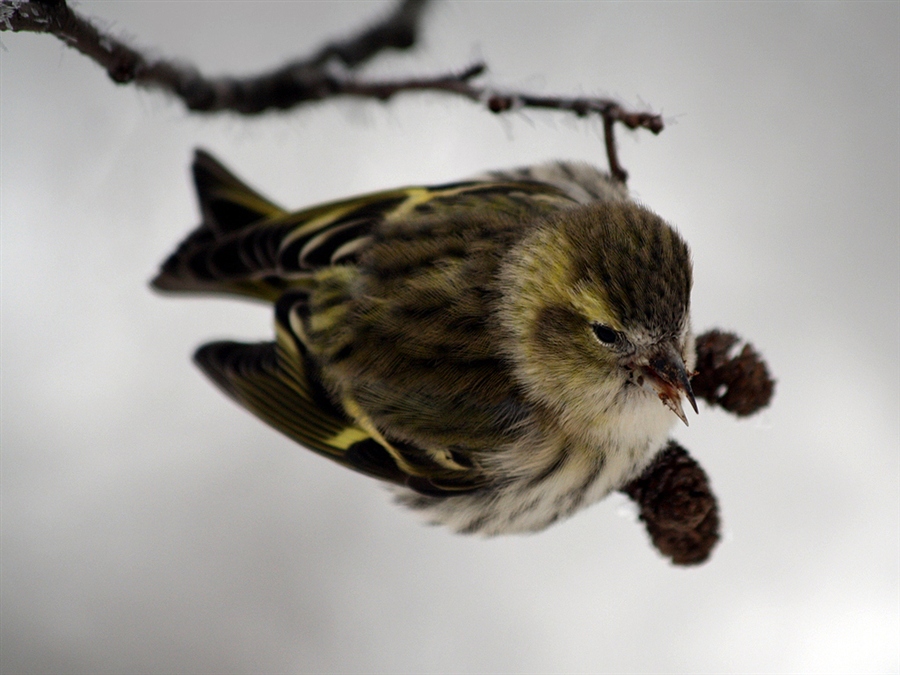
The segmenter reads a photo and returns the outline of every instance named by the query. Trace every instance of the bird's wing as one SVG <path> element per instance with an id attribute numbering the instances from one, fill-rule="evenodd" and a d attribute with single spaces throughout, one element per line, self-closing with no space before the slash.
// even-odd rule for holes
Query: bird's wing
<path id="1" fill-rule="evenodd" d="M 352 418 L 341 406 L 333 403 L 321 384 L 313 362 L 307 356 L 303 344 L 296 340 L 288 325 L 290 308 L 303 298 L 287 295 L 279 304 L 277 315 L 278 342 L 247 344 L 232 342 L 217 342 L 204 345 L 195 353 L 195 362 L 228 396 L 295 441 L 347 467 L 367 475 L 399 485 L 404 485 L 424 494 L 445 496 L 477 489 L 484 485 L 483 475 L 469 466 L 462 466 L 406 443 L 400 443 L 384 438 L 360 411 L 354 409 Z"/>
<path id="2" fill-rule="evenodd" d="M 426 187 L 410 187 L 374 193 L 289 213 L 263 197 L 232 174 L 208 153 L 198 149 L 192 168 L 203 221 L 163 264 L 152 284 L 158 290 L 234 294 L 274 301 L 288 288 L 301 287 L 312 272 L 326 266 L 352 263 L 369 242 L 373 229 L 381 223 L 400 220 L 418 215 L 450 214 L 484 206 L 491 201 L 493 208 L 514 214 L 531 211 L 537 204 L 546 210 L 550 204 L 565 205 L 578 200 L 558 185 L 527 176 L 500 175 L 457 183 Z"/>

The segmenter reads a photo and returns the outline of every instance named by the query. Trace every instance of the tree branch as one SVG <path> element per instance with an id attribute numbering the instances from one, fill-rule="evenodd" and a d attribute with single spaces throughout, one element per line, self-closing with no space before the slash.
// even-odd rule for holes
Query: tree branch
<path id="1" fill-rule="evenodd" d="M 206 113 L 229 111 L 250 115 L 274 109 L 284 110 L 306 103 L 342 96 L 351 96 L 386 101 L 400 92 L 428 91 L 460 96 L 482 105 L 495 114 L 527 108 L 558 110 L 582 117 L 593 114 L 602 117 L 607 155 L 611 176 L 623 183 L 628 177 L 618 160 L 613 129 L 617 121 L 631 129 L 644 128 L 657 135 L 663 128 L 661 116 L 652 113 L 628 111 L 613 99 L 540 96 L 517 92 L 504 92 L 473 84 L 472 80 L 486 71 L 485 63 L 476 64 L 459 73 L 376 81 L 354 77 L 351 71 L 387 48 L 406 49 L 415 44 L 422 12 L 428 0 L 401 0 L 393 12 L 382 21 L 343 41 L 330 43 L 308 58 L 294 61 L 273 71 L 243 78 L 203 76 L 193 65 L 162 59 L 150 59 L 123 42 L 102 32 L 90 22 L 72 10 L 64 0 L 0 0 L 0 30 L 23 31 L 52 34 L 101 65 L 115 82 L 162 90 L 182 100 L 189 110 Z M 341 72 L 332 66 L 337 60 L 348 70 Z"/>
<path id="2" fill-rule="evenodd" d="M 118 39 L 103 33 L 89 21 L 72 10 L 64 0 L 39 0 L 32 2 L 1 0 L 0 5 L 0 30 L 24 31 L 51 34 L 98 63 L 114 81 L 121 84 L 130 83 L 162 90 L 182 100 L 189 110 L 200 112 L 234 111 L 243 114 L 257 114 L 269 109 L 285 109 L 307 101 L 319 100 L 340 94 L 340 81 L 326 69 L 336 58 L 349 68 L 357 67 L 387 48 L 407 49 L 415 43 L 419 18 L 427 0 L 403 0 L 385 20 L 344 41 L 328 44 L 309 58 L 295 61 L 268 73 L 248 78 L 206 77 L 190 64 L 162 59 L 152 60 Z"/>

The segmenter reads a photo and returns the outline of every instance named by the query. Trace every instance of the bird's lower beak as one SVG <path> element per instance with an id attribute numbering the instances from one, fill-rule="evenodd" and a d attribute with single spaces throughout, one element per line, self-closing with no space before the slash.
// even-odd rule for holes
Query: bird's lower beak
<path id="1" fill-rule="evenodd" d="M 674 347 L 669 346 L 652 356 L 642 369 L 645 375 L 645 386 L 649 385 L 658 395 L 661 401 L 671 410 L 688 426 L 688 421 L 682 407 L 681 401 L 682 393 L 686 396 L 696 414 L 699 412 L 682 357 Z"/>

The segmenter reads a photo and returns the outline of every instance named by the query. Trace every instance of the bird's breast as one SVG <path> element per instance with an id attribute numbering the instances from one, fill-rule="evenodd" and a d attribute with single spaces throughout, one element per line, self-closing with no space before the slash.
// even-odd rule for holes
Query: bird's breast
<path id="1" fill-rule="evenodd" d="M 639 474 L 662 447 L 675 420 L 674 415 L 652 396 L 639 396 L 620 409 L 600 417 L 595 425 L 584 427 L 573 433 L 560 426 L 529 430 L 517 441 L 495 453 L 485 467 L 495 478 L 491 486 L 473 493 L 446 498 L 434 498 L 402 491 L 398 496 L 401 502 L 420 510 L 432 522 L 446 525 L 460 532 L 492 535 L 540 530 L 601 499 Z"/>

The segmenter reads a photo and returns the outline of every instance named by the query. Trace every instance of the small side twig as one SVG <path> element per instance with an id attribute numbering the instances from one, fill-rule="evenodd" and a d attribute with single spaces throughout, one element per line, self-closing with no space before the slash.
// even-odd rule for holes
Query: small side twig
<path id="1" fill-rule="evenodd" d="M 328 44 L 306 59 L 296 60 L 272 71 L 249 77 L 206 77 L 192 65 L 170 60 L 149 58 L 127 44 L 101 31 L 89 21 L 71 9 L 64 0 L 0 0 L 0 30 L 25 31 L 52 34 L 101 65 L 115 82 L 162 90 L 180 99 L 190 111 L 207 113 L 229 111 L 250 115 L 272 110 L 284 110 L 306 103 L 342 96 L 369 98 L 385 101 L 402 92 L 428 91 L 460 96 L 482 105 L 495 114 L 527 108 L 546 109 L 572 113 L 580 117 L 594 114 L 603 117 L 606 150 L 611 176 L 622 183 L 628 178 L 618 159 L 613 130 L 617 122 L 631 129 L 644 128 L 657 135 L 663 128 L 662 117 L 653 113 L 628 111 L 616 101 L 603 98 L 541 96 L 518 92 L 505 92 L 473 84 L 472 80 L 486 71 L 486 64 L 478 63 L 458 73 L 375 81 L 354 77 L 351 71 L 387 48 L 406 49 L 415 44 L 421 15 L 427 0 L 401 0 L 393 12 L 382 21 L 345 40 Z M 329 66 L 337 60 L 346 68 L 344 72 Z"/>
<path id="2" fill-rule="evenodd" d="M 645 112 L 632 112 L 625 109 L 616 100 L 601 98 L 581 97 L 577 98 L 561 97 L 545 97 L 526 94 L 506 94 L 481 90 L 478 97 L 482 99 L 487 95 L 487 105 L 491 111 L 497 113 L 520 108 L 541 108 L 573 112 L 577 116 L 582 117 L 592 114 L 598 114 L 603 118 L 605 146 L 611 175 L 616 180 L 623 183 L 627 181 L 628 174 L 619 162 L 614 134 L 614 125 L 618 122 L 630 129 L 644 128 L 656 135 L 663 131 L 664 125 L 661 115 Z"/>
<path id="3" fill-rule="evenodd" d="M 315 55 L 308 60 L 311 66 L 324 66 L 333 58 L 337 58 L 346 66 L 352 69 L 364 63 L 386 48 L 391 48 L 403 50 L 411 48 L 416 42 L 421 15 L 428 0 L 401 0 L 392 14 L 359 34 L 343 41 L 331 43 L 325 46 Z"/>

